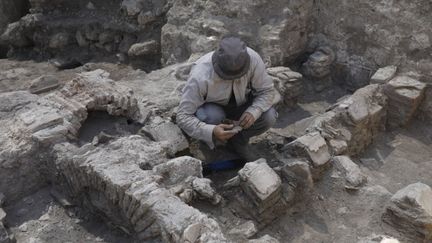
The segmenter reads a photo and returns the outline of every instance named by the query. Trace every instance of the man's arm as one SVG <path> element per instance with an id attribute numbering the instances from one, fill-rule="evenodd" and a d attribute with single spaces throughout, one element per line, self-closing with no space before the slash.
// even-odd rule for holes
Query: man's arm
<path id="1" fill-rule="evenodd" d="M 197 78 L 192 74 L 183 90 L 183 92 L 179 106 L 176 119 L 177 123 L 182 130 L 192 137 L 206 142 L 210 148 L 214 149 L 213 136 L 213 132 L 215 125 L 211 125 L 200 121 L 195 115 L 196 112 L 199 107 L 204 104 L 204 100 L 205 92 L 200 89 Z"/>
<path id="2" fill-rule="evenodd" d="M 252 78 L 251 82 L 254 99 L 252 105 L 245 111 L 249 113 L 254 117 L 255 121 L 260 117 L 262 113 L 268 110 L 272 107 L 275 93 L 274 90 L 274 85 L 272 80 L 267 73 L 264 62 L 258 54 L 255 53 L 250 56 L 255 59 L 256 64 Z"/>

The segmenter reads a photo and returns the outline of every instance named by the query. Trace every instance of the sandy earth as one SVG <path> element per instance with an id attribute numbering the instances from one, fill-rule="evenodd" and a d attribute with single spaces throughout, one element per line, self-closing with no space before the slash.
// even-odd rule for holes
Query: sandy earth
<path id="1" fill-rule="evenodd" d="M 412 183 L 421 182 L 432 185 L 432 125 L 416 120 L 407 128 L 382 133 L 366 152 L 354 159 L 368 178 L 368 184 L 358 191 L 347 191 L 344 187 L 343 179 L 338 176 L 333 169 L 328 170 L 321 181 L 317 182 L 313 191 L 297 202 L 288 213 L 260 232 L 258 236 L 269 234 L 277 238 L 282 242 L 355 242 L 361 238 L 376 234 L 386 234 L 398 238 L 403 242 L 410 242 L 392 228 L 382 222 L 381 216 L 388 199 L 398 190 Z M 130 238 L 118 230 L 108 227 L 106 223 L 82 211 L 77 207 L 64 208 L 50 196 L 50 188 L 46 187 L 12 205 L 6 205 L 7 224 L 19 242 L 132 242 Z M 26 89 L 32 80 L 42 75 L 54 74 L 62 84 L 84 69 L 103 68 L 110 72 L 114 80 L 119 80 L 130 75 L 146 75 L 141 72 L 133 71 L 128 67 L 112 64 L 91 64 L 73 70 L 57 71 L 51 64 L 28 61 L 19 62 L 2 59 L 0 63 L 0 92 Z M 348 93 L 339 88 L 325 89 L 318 95 L 308 91 L 294 109 L 281 112 L 276 128 L 284 128 L 301 119 L 324 112 L 332 104 Z M 198 202 L 195 206 L 222 221 L 229 221 L 233 212 L 229 212 L 222 207 L 210 207 L 208 203 Z M 224 182 L 236 175 L 236 170 L 209 175 L 218 191 L 228 200 L 232 194 L 223 191 L 222 186 Z M 275 157 L 269 144 L 262 139 L 257 139 L 252 148 L 260 155 L 268 159 L 270 166 Z M 138 130 L 125 120 L 106 121 L 109 126 L 117 122 L 121 125 L 108 130 L 119 129 L 133 134 Z M 212 154 L 204 151 L 207 161 L 234 156 L 223 149 Z M 97 113 L 95 117 L 91 117 L 88 126 L 84 125 L 83 129 L 95 130 L 94 125 L 105 118 Z M 85 141 L 89 141 L 91 136 L 81 138 Z"/>
<path id="2" fill-rule="evenodd" d="M 93 242 L 120 243 L 133 241 L 128 236 L 118 230 L 109 227 L 99 219 L 88 214 L 76 206 L 65 208 L 51 197 L 49 186 L 35 193 L 5 208 L 7 215 L 6 221 L 15 237 L 18 242 L 38 243 L 49 242 L 68 242 L 72 243 Z"/>

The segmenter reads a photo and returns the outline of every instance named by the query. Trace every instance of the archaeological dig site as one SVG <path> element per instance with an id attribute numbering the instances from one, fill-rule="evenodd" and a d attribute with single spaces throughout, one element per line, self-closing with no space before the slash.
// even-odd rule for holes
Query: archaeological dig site
<path id="1" fill-rule="evenodd" d="M 432 0 L 48 0 L 0 0 L 0 243 L 131 243 L 136 242 L 231 243 L 432 243 Z"/>

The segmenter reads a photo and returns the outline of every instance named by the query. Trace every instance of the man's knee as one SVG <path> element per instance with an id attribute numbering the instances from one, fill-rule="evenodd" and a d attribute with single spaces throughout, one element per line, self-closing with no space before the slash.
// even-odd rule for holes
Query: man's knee
<path id="1" fill-rule="evenodd" d="M 205 103 L 205 104 L 198 108 L 197 112 L 196 113 L 196 117 L 203 122 L 210 124 L 217 125 L 221 123 L 225 118 L 225 113 L 222 107 L 216 104 L 210 103 Z"/>
<path id="2" fill-rule="evenodd" d="M 273 108 L 271 108 L 262 114 L 260 118 L 261 118 L 262 126 L 268 129 L 272 127 L 273 127 L 276 122 L 278 115 L 277 111 L 272 107 Z"/>

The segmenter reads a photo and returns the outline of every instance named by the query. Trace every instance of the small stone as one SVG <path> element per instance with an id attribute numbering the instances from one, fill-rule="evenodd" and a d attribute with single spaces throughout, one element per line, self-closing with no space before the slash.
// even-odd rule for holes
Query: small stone
<path id="1" fill-rule="evenodd" d="M 223 186 L 226 190 L 227 189 L 240 186 L 240 183 L 241 181 L 239 176 L 236 176 L 232 178 L 227 181 Z"/>
<path id="2" fill-rule="evenodd" d="M 366 176 L 362 173 L 358 165 L 353 162 L 348 156 L 337 156 L 332 159 L 333 163 L 335 166 L 344 176 L 349 185 L 354 187 L 358 187 L 364 184 L 367 180 Z"/>
<path id="3" fill-rule="evenodd" d="M 229 231 L 229 234 L 237 236 L 242 238 L 246 238 L 246 239 L 250 238 L 256 234 L 258 230 L 257 229 L 253 221 L 249 220 L 242 224 L 235 227 Z"/>
<path id="4" fill-rule="evenodd" d="M 88 2 L 88 4 L 86 6 L 87 9 L 91 10 L 95 10 L 96 9 L 95 5 L 91 2 Z"/>
<path id="5" fill-rule="evenodd" d="M 312 163 L 313 167 L 319 167 L 324 165 L 330 160 L 331 156 L 329 152 L 328 146 L 326 142 L 319 132 L 313 132 L 305 135 L 288 144 L 284 147 L 284 151 L 295 156 L 306 156 Z"/>
<path id="6" fill-rule="evenodd" d="M 329 144 L 332 150 L 335 155 L 340 155 L 346 152 L 348 148 L 348 145 L 346 141 L 339 139 L 331 139 L 329 142 Z"/>
<path id="7" fill-rule="evenodd" d="M 49 213 L 47 213 L 43 215 L 38 219 L 41 221 L 47 221 L 51 218 L 50 217 Z"/>
<path id="8" fill-rule="evenodd" d="M 201 230 L 202 226 L 200 223 L 190 224 L 184 231 L 183 234 L 183 238 L 184 242 L 189 243 L 193 243 L 197 241 L 201 234 Z"/>
<path id="9" fill-rule="evenodd" d="M 158 53 L 159 49 L 159 45 L 155 40 L 151 40 L 143 43 L 138 43 L 134 44 L 129 48 L 128 53 L 129 56 L 135 56 L 133 57 L 142 56 L 153 54 L 154 54 Z"/>
<path id="10" fill-rule="evenodd" d="M 34 94 L 38 94 L 46 92 L 57 88 L 60 84 L 58 80 L 55 76 L 49 75 L 45 75 L 33 80 L 30 85 L 29 90 L 30 92 Z"/>
<path id="11" fill-rule="evenodd" d="M 53 49 L 58 49 L 66 47 L 69 43 L 70 41 L 70 37 L 68 33 L 57 33 L 51 37 L 49 43 L 49 47 Z"/>
<path id="12" fill-rule="evenodd" d="M 28 228 L 28 227 L 27 223 L 24 223 L 17 228 L 22 232 L 27 232 Z"/>
<path id="13" fill-rule="evenodd" d="M 0 222 L 3 223 L 4 223 L 6 217 L 6 213 L 1 207 L 0 210 Z"/>
<path id="14" fill-rule="evenodd" d="M 155 166 L 153 169 L 154 172 L 164 177 L 166 181 L 171 184 L 176 184 L 185 181 L 188 177 L 193 176 L 201 178 L 202 177 L 202 162 L 194 158 L 187 156 L 183 156 L 168 161 L 168 162 Z"/>
<path id="15" fill-rule="evenodd" d="M 220 197 L 216 192 L 211 186 L 212 181 L 210 179 L 204 178 L 196 178 L 192 183 L 192 187 L 195 192 L 202 198 L 211 200 L 213 204 L 218 204 L 220 201 Z"/>
<path id="16" fill-rule="evenodd" d="M 343 207 L 336 210 L 337 214 L 341 215 L 345 215 L 348 211 L 348 208 L 347 207 Z"/>
<path id="17" fill-rule="evenodd" d="M 279 243 L 279 241 L 278 240 L 274 238 L 269 235 L 264 235 L 263 237 L 256 239 L 247 241 L 249 242 L 247 243 Z"/>
<path id="18" fill-rule="evenodd" d="M 382 84 L 386 83 L 393 78 L 396 74 L 397 70 L 397 66 L 389 66 L 382 68 L 378 69 L 376 73 L 372 76 L 370 83 L 373 84 Z"/>
<path id="19" fill-rule="evenodd" d="M 182 192 L 178 195 L 180 199 L 186 203 L 188 203 L 192 202 L 193 198 L 193 194 L 194 194 L 192 189 L 184 189 L 183 192 Z"/>

